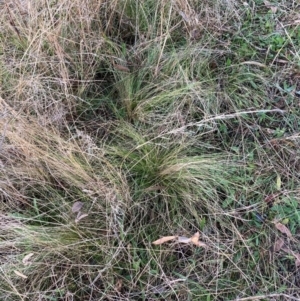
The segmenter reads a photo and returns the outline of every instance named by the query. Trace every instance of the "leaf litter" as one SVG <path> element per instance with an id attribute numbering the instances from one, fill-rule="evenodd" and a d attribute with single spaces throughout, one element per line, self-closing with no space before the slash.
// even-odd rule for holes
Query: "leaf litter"
<path id="1" fill-rule="evenodd" d="M 281 238 L 280 238 L 276 240 L 274 246 L 274 251 L 277 252 L 281 250 L 284 244 L 284 240 Z"/>
<path id="2" fill-rule="evenodd" d="M 274 251 L 277 252 L 281 250 L 288 254 L 293 256 L 295 259 L 295 265 L 297 269 L 300 265 L 300 253 L 297 253 L 292 250 L 288 247 L 284 247 L 283 249 L 284 244 L 284 240 L 281 238 L 280 238 L 276 240 L 274 246 Z M 287 237 L 293 240 L 294 240 L 293 236 L 291 232 L 288 228 L 288 227 L 281 223 L 277 221 L 275 221 L 275 227 L 282 233 L 287 235 Z"/>
<path id="3" fill-rule="evenodd" d="M 279 222 L 277 222 L 276 224 L 275 222 L 275 227 L 282 233 L 287 235 L 287 237 L 292 238 L 292 234 L 288 228 L 283 224 Z"/>
<path id="4" fill-rule="evenodd" d="M 183 243 L 188 244 L 190 243 L 199 247 L 207 247 L 207 245 L 203 242 L 199 241 L 200 235 L 199 231 L 198 233 L 197 231 L 192 237 L 178 236 L 165 236 L 153 242 L 154 245 L 160 245 L 169 241 L 176 240 L 177 240 L 178 243 Z"/>
<path id="5" fill-rule="evenodd" d="M 22 263 L 26 266 L 31 264 L 33 262 L 30 261 L 31 257 L 35 254 L 33 253 L 29 253 L 29 254 L 25 256 L 22 260 Z"/>
<path id="6" fill-rule="evenodd" d="M 75 219 L 75 223 L 77 224 L 80 220 L 88 216 L 88 214 L 83 213 L 81 210 L 84 204 L 82 203 L 84 202 L 78 201 L 74 203 L 72 207 L 72 211 L 73 213 L 77 213 L 77 215 Z"/>
<path id="7" fill-rule="evenodd" d="M 72 207 L 72 212 L 75 213 L 80 212 L 81 208 L 82 210 L 83 204 L 83 203 L 79 201 L 78 201 L 74 203 Z"/>

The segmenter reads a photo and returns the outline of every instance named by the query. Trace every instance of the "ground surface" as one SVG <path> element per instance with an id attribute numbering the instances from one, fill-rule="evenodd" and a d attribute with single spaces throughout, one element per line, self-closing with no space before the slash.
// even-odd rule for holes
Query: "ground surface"
<path id="1" fill-rule="evenodd" d="M 297 1 L 176 0 L 170 1 L 26 0 L 8 0 L 0 4 L 0 299 L 9 301 L 22 300 L 80 301 L 117 300 L 197 300 L 204 301 L 219 300 L 300 300 L 300 272 L 299 224 L 300 220 L 300 7 Z"/>

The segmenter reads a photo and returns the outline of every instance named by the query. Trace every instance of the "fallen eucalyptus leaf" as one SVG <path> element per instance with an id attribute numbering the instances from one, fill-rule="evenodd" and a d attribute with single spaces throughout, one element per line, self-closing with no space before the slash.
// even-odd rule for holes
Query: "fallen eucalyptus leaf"
<path id="1" fill-rule="evenodd" d="M 80 201 L 78 201 L 74 203 L 72 207 L 72 212 L 75 213 L 80 211 L 83 206 L 83 203 Z"/>
<path id="2" fill-rule="evenodd" d="M 197 232 L 191 237 L 191 242 L 195 245 L 199 247 L 206 247 L 208 246 L 204 243 L 200 241 L 199 242 L 200 234 L 201 233 Z"/>
<path id="3" fill-rule="evenodd" d="M 163 237 L 153 242 L 154 245 L 159 245 L 169 241 L 173 240 L 178 236 L 167 236 Z"/>
<path id="4" fill-rule="evenodd" d="M 208 246 L 206 244 L 200 241 L 199 241 L 196 243 L 194 244 L 199 247 L 204 247 L 205 248 Z"/>
<path id="5" fill-rule="evenodd" d="M 275 224 L 275 227 L 282 233 L 287 235 L 287 237 L 292 238 L 292 234 L 288 228 L 284 225 L 283 224 L 278 222 L 278 223 Z"/>
<path id="6" fill-rule="evenodd" d="M 26 265 L 30 265 L 31 264 L 30 259 L 34 254 L 35 253 L 29 253 L 29 254 L 25 256 L 22 260 L 22 262 L 26 267 Z"/>
<path id="7" fill-rule="evenodd" d="M 281 238 L 280 238 L 276 240 L 274 246 L 274 251 L 276 252 L 280 251 L 284 244 L 284 240 Z"/>
<path id="8" fill-rule="evenodd" d="M 190 243 L 191 242 L 191 238 L 188 238 L 184 236 L 179 236 L 178 238 L 178 242 L 181 243 Z"/>
<path id="9" fill-rule="evenodd" d="M 197 232 L 191 237 L 191 242 L 194 244 L 198 244 L 199 238 L 200 238 L 200 234 L 201 233 Z"/>
<path id="10" fill-rule="evenodd" d="M 300 265 L 300 254 L 298 253 L 293 252 L 293 251 L 288 248 L 283 248 L 281 249 L 290 255 L 294 256 L 295 260 L 296 258 L 295 263 L 296 267 L 299 267 Z"/>
<path id="11" fill-rule="evenodd" d="M 118 64 L 115 64 L 113 65 L 115 69 L 120 71 L 127 72 L 127 73 L 131 71 L 130 70 L 129 68 Z"/>
<path id="12" fill-rule="evenodd" d="M 299 267 L 300 265 L 300 254 L 298 253 L 296 253 L 292 252 L 291 254 L 295 257 L 296 261 L 295 262 L 296 267 Z"/>

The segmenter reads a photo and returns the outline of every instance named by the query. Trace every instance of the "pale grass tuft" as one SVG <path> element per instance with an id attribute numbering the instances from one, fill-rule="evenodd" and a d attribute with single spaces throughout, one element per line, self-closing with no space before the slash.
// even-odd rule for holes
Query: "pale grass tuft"
<path id="1" fill-rule="evenodd" d="M 299 97 L 299 5 L 294 1 L 279 1 L 275 8 L 268 1 L 204 0 L 144 1 L 88 1 L 9 0 L 0 2 L 0 293 L 0 299 L 12 301 L 71 300 L 93 301 L 100 300 L 263 300 L 267 299 L 296 300 L 300 299 L 297 267 L 299 263 Z"/>

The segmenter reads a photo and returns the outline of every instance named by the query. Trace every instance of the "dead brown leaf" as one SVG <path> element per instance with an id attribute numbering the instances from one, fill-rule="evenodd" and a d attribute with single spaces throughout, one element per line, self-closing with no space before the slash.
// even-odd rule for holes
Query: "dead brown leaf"
<path id="1" fill-rule="evenodd" d="M 200 241 L 196 242 L 198 243 L 194 243 L 195 245 L 199 247 L 202 247 L 206 248 L 208 246 L 206 244 Z"/>
<path id="2" fill-rule="evenodd" d="M 289 248 L 282 248 L 283 251 L 289 254 L 292 252 Z"/>
<path id="3" fill-rule="evenodd" d="M 298 253 L 296 253 L 292 252 L 292 254 L 295 258 L 296 259 L 295 263 L 296 267 L 299 267 L 300 265 L 300 254 Z"/>
<path id="4" fill-rule="evenodd" d="M 198 232 L 196 232 L 191 238 L 191 242 L 196 245 L 197 245 L 200 237 L 200 233 Z"/>
<path id="5" fill-rule="evenodd" d="M 178 238 L 178 242 L 181 243 L 190 243 L 191 242 L 191 238 L 190 238 L 183 236 L 179 236 Z"/>
<path id="6" fill-rule="evenodd" d="M 297 256 L 295 263 L 296 267 L 298 268 L 300 265 L 300 260 Z M 300 258 L 300 254 L 298 254 L 299 256 Z"/>
<path id="7" fill-rule="evenodd" d="M 201 233 L 197 232 L 190 238 L 183 236 L 166 236 L 159 239 L 153 242 L 153 244 L 158 245 L 159 245 L 172 240 L 177 239 L 179 243 L 191 243 L 197 246 L 202 247 L 207 247 L 207 245 L 199 240 L 200 236 L 200 234 Z"/>
<path id="8" fill-rule="evenodd" d="M 175 239 L 176 238 L 178 237 L 176 236 L 167 236 L 163 237 L 153 242 L 154 245 L 159 245 L 164 243 Z"/>
<path id="9" fill-rule="evenodd" d="M 197 232 L 191 237 L 191 242 L 195 245 L 199 247 L 206 247 L 208 246 L 204 243 L 200 241 L 199 242 L 200 234 L 201 233 Z"/>
<path id="10" fill-rule="evenodd" d="M 26 267 L 26 265 L 30 265 L 31 263 L 30 258 L 31 260 L 31 257 L 35 254 L 33 253 L 29 253 L 29 254 L 25 256 L 22 260 L 22 262 Z"/>
<path id="11" fill-rule="evenodd" d="M 80 211 L 83 206 L 83 203 L 79 201 L 78 201 L 74 203 L 72 207 L 72 212 L 75 213 Z"/>
<path id="12" fill-rule="evenodd" d="M 275 200 L 279 195 L 281 193 L 276 193 L 278 194 L 271 194 L 266 196 L 264 200 L 268 205 L 269 207 L 273 207 L 272 206 Z"/>
<path id="13" fill-rule="evenodd" d="M 121 71 L 126 72 L 130 72 L 130 69 L 129 68 L 118 64 L 115 64 L 113 65 L 115 69 Z"/>
<path id="14" fill-rule="evenodd" d="M 292 234 L 288 228 L 284 225 L 281 223 L 277 222 L 275 225 L 276 228 L 282 233 L 287 235 L 287 237 L 292 238 Z"/>
<path id="15" fill-rule="evenodd" d="M 289 254 L 294 256 L 296 260 L 295 259 L 295 263 L 296 267 L 299 267 L 300 265 L 300 254 L 298 253 L 293 252 L 293 251 L 288 248 L 282 248 L 282 250 Z"/>
<path id="16" fill-rule="evenodd" d="M 280 238 L 276 240 L 274 246 L 274 251 L 276 252 L 280 251 L 284 244 L 284 240 L 281 238 Z"/>

